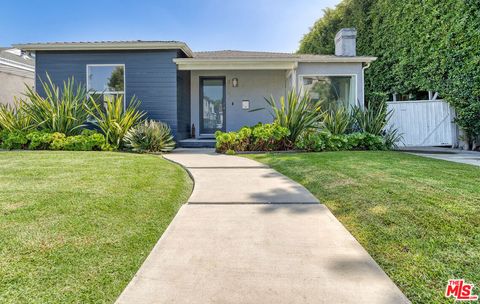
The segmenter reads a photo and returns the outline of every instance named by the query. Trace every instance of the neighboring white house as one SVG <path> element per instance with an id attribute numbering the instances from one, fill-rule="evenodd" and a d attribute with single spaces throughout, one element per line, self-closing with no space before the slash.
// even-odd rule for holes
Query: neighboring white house
<path id="1" fill-rule="evenodd" d="M 31 56 L 27 55 L 18 49 L 12 48 L 0 48 L 0 104 L 13 104 L 15 97 L 20 97 L 25 91 L 25 84 L 32 87 L 34 84 L 35 71 L 34 60 Z"/>

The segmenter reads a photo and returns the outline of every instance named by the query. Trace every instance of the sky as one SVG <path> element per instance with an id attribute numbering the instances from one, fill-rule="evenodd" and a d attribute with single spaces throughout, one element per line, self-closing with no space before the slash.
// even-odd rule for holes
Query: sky
<path id="1" fill-rule="evenodd" d="M 175 0 L 164 1 L 144 0 L 85 0 L 71 1 L 49 0 L 22 0 L 18 1 L 0 0 L 0 46 L 7 46 L 16 43 L 66 41 L 131 40 L 177 40 L 186 42 L 193 51 L 214 50 L 247 50 L 293 52 L 297 50 L 302 37 L 323 13 L 322 9 L 335 6 L 341 0 Z"/>

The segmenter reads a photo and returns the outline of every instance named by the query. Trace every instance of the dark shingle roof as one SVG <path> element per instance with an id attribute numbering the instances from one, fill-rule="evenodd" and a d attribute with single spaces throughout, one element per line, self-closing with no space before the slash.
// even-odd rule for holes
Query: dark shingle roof
<path id="1" fill-rule="evenodd" d="M 114 44 L 118 43 L 135 44 L 139 44 L 146 43 L 144 44 L 155 43 L 176 44 L 181 43 L 185 43 L 181 41 L 169 40 L 106 40 L 104 41 L 77 41 L 55 42 L 34 42 L 22 44 L 20 44 L 25 46 L 32 45 L 74 45 L 83 44 L 87 45 L 104 44 Z"/>
<path id="2" fill-rule="evenodd" d="M 267 60 L 287 60 L 291 59 L 296 61 L 313 62 L 328 62 L 332 61 L 341 62 L 343 60 L 351 62 L 356 61 L 360 62 L 362 61 L 369 62 L 375 60 L 375 57 L 360 56 L 354 57 L 346 57 L 331 55 L 302 54 L 292 53 L 270 52 L 249 51 L 228 50 L 222 50 L 218 51 L 212 51 L 194 52 L 194 56 L 191 60 L 242 60 L 249 59 L 257 61 L 264 59 Z"/>
<path id="3" fill-rule="evenodd" d="M 194 57 L 197 58 L 209 59 L 234 58 L 298 58 L 298 54 L 289 53 L 273 52 L 248 51 L 230 50 L 220 50 L 218 51 L 210 51 L 194 52 Z"/>

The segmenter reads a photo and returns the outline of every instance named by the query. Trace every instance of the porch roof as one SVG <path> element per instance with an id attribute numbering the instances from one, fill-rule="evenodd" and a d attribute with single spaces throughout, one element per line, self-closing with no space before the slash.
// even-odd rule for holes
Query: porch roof
<path id="1" fill-rule="evenodd" d="M 377 59 L 376 57 L 358 56 L 351 57 L 328 55 L 297 54 L 291 53 L 260 52 L 225 50 L 219 51 L 195 52 L 193 58 L 176 58 L 174 61 L 180 70 L 216 70 L 221 69 L 225 70 L 240 69 L 256 70 L 261 69 L 275 69 L 286 70 L 296 68 L 299 62 L 339 63 L 369 63 Z"/>

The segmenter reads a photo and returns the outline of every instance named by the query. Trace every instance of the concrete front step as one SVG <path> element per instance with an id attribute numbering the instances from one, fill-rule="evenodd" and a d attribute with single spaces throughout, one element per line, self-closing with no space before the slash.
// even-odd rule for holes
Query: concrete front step
<path id="1" fill-rule="evenodd" d="M 178 146 L 182 148 L 214 148 L 216 143 L 215 139 L 183 139 L 178 142 Z"/>

